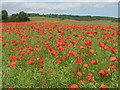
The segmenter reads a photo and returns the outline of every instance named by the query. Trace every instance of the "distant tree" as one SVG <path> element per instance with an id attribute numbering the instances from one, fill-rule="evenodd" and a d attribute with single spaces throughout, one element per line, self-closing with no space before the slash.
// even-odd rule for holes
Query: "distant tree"
<path id="1" fill-rule="evenodd" d="M 2 20 L 7 20 L 8 18 L 8 12 L 6 10 L 2 10 L 1 12 L 2 16 Z"/>
<path id="2" fill-rule="evenodd" d="M 29 19 L 27 14 L 23 11 L 21 11 L 18 15 L 18 17 L 17 17 L 20 22 L 30 21 L 30 19 Z"/>
<path id="3" fill-rule="evenodd" d="M 18 13 L 14 14 L 10 15 L 15 18 L 18 16 Z"/>

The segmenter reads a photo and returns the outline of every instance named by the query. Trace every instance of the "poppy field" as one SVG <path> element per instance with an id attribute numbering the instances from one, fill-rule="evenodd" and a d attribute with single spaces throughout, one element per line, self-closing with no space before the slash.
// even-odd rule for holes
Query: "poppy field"
<path id="1" fill-rule="evenodd" d="M 118 31 L 118 26 L 108 25 L 103 26 L 97 24 L 86 24 L 82 25 L 75 23 L 74 24 L 70 23 L 61 23 L 57 22 L 53 23 L 49 22 L 19 22 L 15 23 L 2 23 L 2 36 L 0 37 L 0 41 L 2 41 L 2 87 L 5 88 L 118 88 L 118 64 L 119 66 L 118 59 L 118 42 L 120 33 Z"/>

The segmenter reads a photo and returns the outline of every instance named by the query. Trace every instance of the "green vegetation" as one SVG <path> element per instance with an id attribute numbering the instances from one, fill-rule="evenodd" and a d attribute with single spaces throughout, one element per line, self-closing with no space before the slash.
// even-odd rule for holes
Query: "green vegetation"
<path id="1" fill-rule="evenodd" d="M 30 22 L 24 23 L 13 23 L 9 24 L 5 23 L 3 25 L 3 36 L 2 65 L 3 75 L 2 80 L 3 78 L 3 82 L 2 84 L 3 88 L 13 87 L 14 88 L 68 88 L 72 86 L 74 84 L 78 85 L 80 88 L 101 88 L 102 84 L 108 86 L 108 88 L 117 88 L 118 86 L 118 62 L 116 61 L 110 61 L 111 56 L 114 60 L 118 59 L 118 35 L 116 35 L 117 31 L 118 31 L 117 27 L 110 25 L 110 23 L 105 23 L 104 21 L 105 26 L 103 27 L 102 25 L 98 25 L 99 21 L 96 25 L 90 25 L 90 21 L 88 26 L 88 20 L 85 25 L 85 21 L 82 25 L 76 23 L 72 24 L 67 24 L 50 23 L 46 22 L 42 23 Z M 78 60 L 76 59 L 80 58 L 84 59 L 84 62 L 81 61 L 81 64 L 78 64 L 76 60 Z M 78 56 L 74 54 L 70 54 L 70 58 L 69 55 L 70 51 L 75 51 L 78 55 Z M 105 47 L 100 47 L 99 44 L 101 43 L 105 43 Z M 52 50 L 56 51 L 59 55 L 53 55 L 55 54 L 50 51 Z M 99 63 L 94 65 L 94 64 L 89 63 L 92 61 L 96 61 Z M 103 73 L 103 75 L 99 73 L 101 70 L 107 71 Z M 76 73 L 81 72 L 83 76 L 80 76 Z M 74 37 L 75 33 L 79 35 L 79 37 Z M 91 48 L 95 51 L 92 53 L 90 52 Z M 87 63 L 88 67 L 84 67 Z M 92 74 L 92 75 L 88 77 L 88 74 Z M 94 37 L 92 37 L 88 35 L 92 35 Z M 115 50 L 114 53 L 111 51 Z M 32 61 L 34 63 L 29 63 Z M 91 45 L 86 45 L 86 44 L 90 44 Z M 68 22 L 71 23 L 71 21 Z M 106 29 L 104 30 L 101 29 Z"/>
<path id="2" fill-rule="evenodd" d="M 76 24 L 83 25 L 87 24 L 91 24 L 95 25 L 97 22 L 98 25 L 105 26 L 109 25 L 118 26 L 118 22 L 104 21 L 100 20 L 102 21 L 84 21 L 70 20 L 60 20 L 59 18 L 55 18 L 41 17 L 28 17 L 30 18 L 30 22 L 45 22 L 56 23 L 60 23 L 64 24 L 62 23 Z"/>
<path id="3" fill-rule="evenodd" d="M 2 18 L 3 22 L 6 22 L 8 19 L 8 12 L 6 10 L 2 10 L 1 13 Z"/>
<path id="4" fill-rule="evenodd" d="M 118 70 L 118 34 L 117 36 L 118 28 L 118 23 L 110 20 L 107 21 L 101 20 L 86 21 L 70 19 L 69 21 L 67 17 L 63 20 L 58 17 L 39 16 L 38 14 L 34 16 L 34 14 L 30 15 L 23 13 L 25 12 L 21 12 L 17 14 L 13 14 L 10 16 L 8 16 L 8 20 L 12 22 L 16 22 L 21 19 L 22 23 L 3 23 L 2 25 L 3 29 L 2 36 L 3 37 L 2 48 L 2 86 L 4 88 L 61 88 L 68 88 L 74 85 L 76 85 L 82 89 L 83 88 L 118 88 L 118 75 L 119 77 Z M 29 17 L 30 22 L 24 22 L 24 16 Z M 106 45 L 103 47 L 100 46 L 100 43 Z M 101 73 L 101 71 L 104 72 L 105 73 Z"/>
<path id="5" fill-rule="evenodd" d="M 38 13 L 26 13 L 23 11 L 22 11 L 19 13 L 13 14 L 9 16 L 8 15 L 7 11 L 6 10 L 2 10 L 1 14 L 2 12 L 2 22 L 24 22 L 29 21 L 31 20 L 27 17 L 43 17 L 44 18 L 45 17 L 54 19 L 65 20 L 70 20 L 85 21 L 102 21 L 100 20 L 105 21 L 119 22 L 120 20 L 119 18 L 112 17 L 98 16 L 92 16 L 88 15 L 90 16 L 86 16 L 72 15 L 66 15 L 52 14 L 48 14 L 44 15 L 46 14 L 41 14 L 41 15 Z"/>
<path id="6" fill-rule="evenodd" d="M 30 20 L 27 15 L 24 11 L 19 12 L 19 14 L 13 14 L 10 16 L 8 16 L 8 12 L 6 10 L 2 10 L 1 12 L 2 16 L 2 22 L 23 22 L 30 21 Z"/>
<path id="7" fill-rule="evenodd" d="M 29 12 L 28 16 L 31 17 L 45 17 L 54 18 L 58 18 L 62 20 L 72 20 L 85 21 L 92 21 L 103 20 L 107 21 L 118 22 L 118 18 L 111 17 L 99 16 L 86 16 L 72 15 L 65 15 L 53 14 L 49 14 L 43 15 L 45 14 L 40 15 L 37 13 L 38 14 L 32 13 L 30 14 Z"/>

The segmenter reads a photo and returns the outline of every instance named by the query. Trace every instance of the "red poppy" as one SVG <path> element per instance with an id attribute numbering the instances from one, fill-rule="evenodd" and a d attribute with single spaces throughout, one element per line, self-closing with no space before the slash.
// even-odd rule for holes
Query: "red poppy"
<path id="1" fill-rule="evenodd" d="M 89 68 L 88 64 L 84 64 L 83 67 L 87 68 L 88 66 Z"/>
<path id="2" fill-rule="evenodd" d="M 108 86 L 106 85 L 101 85 L 101 88 L 108 88 Z"/>
<path id="3" fill-rule="evenodd" d="M 77 33 L 73 33 L 74 37 L 79 37 Z"/>
<path id="4" fill-rule="evenodd" d="M 95 51 L 92 49 L 90 49 L 90 53 L 94 53 Z"/>
<path id="5" fill-rule="evenodd" d="M 40 59 L 40 63 L 44 63 L 44 60 L 42 59 Z"/>
<path id="6" fill-rule="evenodd" d="M 57 64 L 61 64 L 61 61 L 56 61 Z"/>
<path id="7" fill-rule="evenodd" d="M 88 57 L 90 55 L 86 54 L 85 53 L 85 57 Z"/>
<path id="8" fill-rule="evenodd" d="M 8 90 L 14 90 L 14 88 L 12 87 L 8 87 Z"/>
<path id="9" fill-rule="evenodd" d="M 80 67 L 76 67 L 76 69 L 80 70 L 81 68 Z"/>
<path id="10" fill-rule="evenodd" d="M 98 62 L 96 61 L 91 61 L 90 63 L 94 65 L 98 65 Z"/>
<path id="11" fill-rule="evenodd" d="M 116 57 L 110 57 L 110 61 L 112 62 L 116 62 L 117 61 Z"/>
<path id="12" fill-rule="evenodd" d="M 66 56 L 63 56 L 62 59 L 63 60 L 67 58 Z"/>
<path id="13" fill-rule="evenodd" d="M 34 65 L 34 61 L 29 61 L 28 64 Z"/>
<path id="14" fill-rule="evenodd" d="M 73 51 L 70 51 L 68 52 L 76 57 L 79 55 L 77 53 Z"/>
<path id="15" fill-rule="evenodd" d="M 77 64 L 82 64 L 84 61 L 85 60 L 81 58 L 77 58 L 77 60 L 76 58 Z"/>
<path id="16" fill-rule="evenodd" d="M 73 88 L 79 88 L 78 85 L 74 84 L 70 87 L 70 89 Z"/>
<path id="17" fill-rule="evenodd" d="M 104 43 L 99 43 L 100 48 L 101 47 L 105 47 L 107 45 Z"/>
<path id="18" fill-rule="evenodd" d="M 77 74 L 76 75 L 80 77 L 83 77 L 83 74 L 81 72 L 77 72 Z"/>
<path id="19" fill-rule="evenodd" d="M 39 72 L 43 72 L 45 70 L 41 68 L 39 71 Z"/>

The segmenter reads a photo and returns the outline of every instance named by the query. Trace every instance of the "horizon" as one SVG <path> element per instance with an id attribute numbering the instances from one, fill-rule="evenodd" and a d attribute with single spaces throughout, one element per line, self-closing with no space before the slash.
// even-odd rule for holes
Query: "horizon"
<path id="1" fill-rule="evenodd" d="M 95 15 L 75 15 L 75 14 L 58 14 L 58 15 L 72 15 L 72 16 L 91 16 L 91 17 L 94 17 Z M 112 18 L 118 18 L 118 17 L 112 17 L 112 16 L 103 16 L 102 15 L 100 16 L 98 15 L 98 17 L 112 17 Z M 40 13 L 35 13 L 35 14 L 39 14 L 39 15 L 49 15 L 52 14 L 51 12 L 50 14 L 40 14 Z M 27 13 L 25 12 L 26 14 L 33 14 L 33 13 Z M 8 14 L 8 16 L 11 16 L 12 14 Z M 13 13 L 13 14 L 18 14 L 19 12 L 18 13 Z M 52 15 L 56 15 L 57 13 Z M 21 11 L 20 11 L 21 12 Z M 97 15 L 96 16 L 97 16 Z"/>

